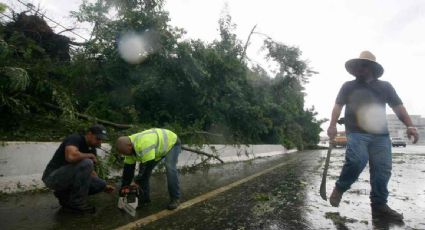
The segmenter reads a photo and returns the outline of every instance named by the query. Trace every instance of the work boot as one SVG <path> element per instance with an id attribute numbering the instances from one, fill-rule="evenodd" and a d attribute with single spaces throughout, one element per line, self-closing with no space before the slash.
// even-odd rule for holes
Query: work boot
<path id="1" fill-rule="evenodd" d="M 60 205 L 64 207 L 68 206 L 69 204 L 69 195 L 68 191 L 55 191 L 53 192 L 54 196 L 58 199 Z"/>
<path id="2" fill-rule="evenodd" d="M 172 198 L 170 202 L 167 207 L 167 209 L 172 210 L 176 209 L 179 205 L 180 203 L 180 202 L 178 198 Z"/>
<path id="3" fill-rule="evenodd" d="M 340 202 L 342 198 L 343 192 L 342 192 L 335 186 L 329 200 L 331 205 L 334 207 L 338 207 Z"/>
<path id="4" fill-rule="evenodd" d="M 80 205 L 69 205 L 65 207 L 67 209 L 73 212 L 82 214 L 87 213 L 91 214 L 95 213 L 96 210 L 95 207 L 89 204 L 84 204 Z"/>
<path id="5" fill-rule="evenodd" d="M 372 218 L 375 219 L 383 219 L 396 221 L 401 222 L 403 221 L 404 216 L 396 211 L 392 209 L 386 204 L 382 205 L 371 205 L 372 211 Z"/>

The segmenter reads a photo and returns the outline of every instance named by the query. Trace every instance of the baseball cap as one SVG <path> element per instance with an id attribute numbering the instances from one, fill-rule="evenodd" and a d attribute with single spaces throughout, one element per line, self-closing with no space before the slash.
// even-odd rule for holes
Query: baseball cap
<path id="1" fill-rule="evenodd" d="M 94 124 L 96 125 L 91 126 L 88 131 L 89 131 L 94 134 L 95 134 L 98 139 L 103 140 L 107 140 L 107 133 L 106 128 L 102 125 L 98 124 Z"/>

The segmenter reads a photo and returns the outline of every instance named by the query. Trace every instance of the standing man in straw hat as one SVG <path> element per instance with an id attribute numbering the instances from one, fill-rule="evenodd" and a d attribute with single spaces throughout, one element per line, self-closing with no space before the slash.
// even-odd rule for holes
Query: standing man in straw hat
<path id="1" fill-rule="evenodd" d="M 396 221 L 403 221 L 403 215 L 390 208 L 387 204 L 388 192 L 387 185 L 391 175 L 392 163 L 391 143 L 387 126 L 386 113 L 386 103 L 390 106 L 397 116 L 406 126 L 406 131 L 409 138 L 413 137 L 413 143 L 417 142 L 419 137 L 416 127 L 413 126 L 412 121 L 395 90 L 389 82 L 378 80 L 382 75 L 384 71 L 383 67 L 377 62 L 375 57 L 370 51 L 362 51 L 359 58 L 348 60 L 345 65 L 348 72 L 357 79 L 345 82 L 338 93 L 331 117 L 330 125 L 327 131 L 330 140 L 334 139 L 337 133 L 336 124 L 344 105 L 346 106 L 345 111 L 345 127 L 348 140 L 344 165 L 330 197 L 331 206 L 338 207 L 344 192 L 348 190 L 352 184 L 356 181 L 369 160 L 371 190 L 370 195 L 372 214 L 372 218 L 383 218 Z"/>

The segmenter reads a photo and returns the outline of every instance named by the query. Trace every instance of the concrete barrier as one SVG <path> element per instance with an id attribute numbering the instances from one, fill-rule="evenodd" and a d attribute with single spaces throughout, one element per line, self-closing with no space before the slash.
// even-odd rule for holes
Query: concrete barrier
<path id="1" fill-rule="evenodd" d="M 47 164 L 60 144 L 60 142 L 2 142 L 0 146 L 0 192 L 9 193 L 39 189 L 44 187 L 41 177 L 44 170 Z M 260 157 L 267 157 L 292 152 L 295 150 L 288 150 L 284 147 L 279 145 L 204 145 L 199 149 L 208 153 L 217 153 L 223 161 L 228 162 L 243 161 L 253 159 Z M 179 158 L 178 167 L 191 166 L 201 162 L 205 157 L 191 152 L 183 151 Z M 105 157 L 106 153 L 102 150 L 98 149 L 98 156 Z M 103 144 L 101 149 L 110 150 L 109 144 Z M 217 159 L 210 162 L 211 164 L 218 163 Z M 121 172 L 114 172 L 115 176 Z M 192 148 L 198 148 L 193 146 L 186 146 Z"/>

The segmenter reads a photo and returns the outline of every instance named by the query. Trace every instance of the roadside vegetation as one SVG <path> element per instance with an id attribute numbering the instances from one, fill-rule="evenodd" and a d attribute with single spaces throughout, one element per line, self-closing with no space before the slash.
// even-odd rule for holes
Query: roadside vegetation
<path id="1" fill-rule="evenodd" d="M 307 61 L 301 59 L 302 50 L 284 44 L 266 36 L 263 45 L 265 58 L 271 66 L 277 66 L 274 71 L 252 63 L 246 53 L 250 41 L 243 41 L 234 33 L 236 26 L 227 12 L 218 21 L 220 38 L 212 42 L 197 40 L 183 39 L 184 29 L 170 26 L 168 13 L 163 9 L 164 1 L 141 0 L 123 1 L 98 0 L 93 3 L 84 1 L 77 12 L 71 13 L 78 22 L 91 24 L 93 28 L 90 39 L 82 43 L 73 42 L 67 37 L 53 32 L 40 13 L 30 10 L 23 12 L 14 12 L 11 18 L 0 17 L 0 140 L 59 141 L 69 133 L 81 131 L 93 122 L 104 123 L 110 132 L 112 141 L 116 135 L 126 134 L 150 127 L 165 127 L 176 131 L 185 143 L 262 144 L 282 144 L 289 148 L 295 147 L 301 149 L 315 147 L 319 140 L 321 120 L 317 120 L 314 108 L 304 108 L 304 86 L 315 73 L 309 66 Z M 152 50 L 148 50 L 143 60 L 137 63 L 126 62 L 117 50 L 121 38 L 130 31 L 148 35 L 155 41 Z M 0 11 L 5 12 L 8 6 L 2 4 Z"/>

